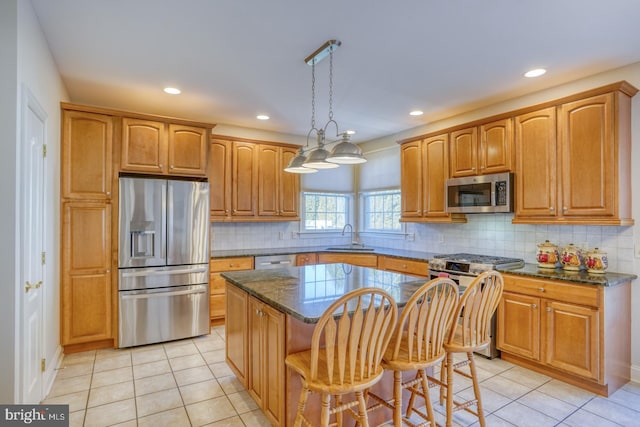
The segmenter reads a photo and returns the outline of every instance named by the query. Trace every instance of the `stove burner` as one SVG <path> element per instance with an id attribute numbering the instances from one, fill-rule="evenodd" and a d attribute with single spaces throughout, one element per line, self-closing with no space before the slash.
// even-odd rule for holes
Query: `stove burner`
<path id="1" fill-rule="evenodd" d="M 515 258 L 510 258 L 486 255 L 482 255 L 466 253 L 457 253 L 453 254 L 443 254 L 437 255 L 433 258 L 445 259 L 447 261 L 464 262 L 468 263 L 485 264 L 491 264 L 497 266 L 504 264 L 519 263 L 523 260 Z"/>
<path id="2" fill-rule="evenodd" d="M 501 257 L 466 253 L 456 253 L 454 254 L 445 254 L 437 255 L 433 258 L 428 260 L 430 270 L 434 272 L 445 272 L 456 273 L 466 275 L 477 275 L 485 271 L 494 270 L 497 268 L 506 268 L 521 267 L 525 265 L 523 259 Z"/>

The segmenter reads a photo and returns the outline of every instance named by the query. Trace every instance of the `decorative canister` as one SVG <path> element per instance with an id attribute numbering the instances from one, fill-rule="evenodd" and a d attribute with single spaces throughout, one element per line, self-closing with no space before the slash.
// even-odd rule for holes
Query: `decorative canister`
<path id="1" fill-rule="evenodd" d="M 542 268 L 556 268 L 559 258 L 558 247 L 554 244 L 549 242 L 549 240 L 545 240 L 545 242 L 537 245 L 538 249 L 537 258 L 538 266 Z"/>
<path id="2" fill-rule="evenodd" d="M 562 253 L 560 261 L 562 265 L 565 270 L 576 271 L 580 270 L 584 266 L 584 262 L 582 253 L 580 248 L 579 248 L 572 243 L 566 247 L 562 249 Z"/>
<path id="3" fill-rule="evenodd" d="M 588 272 L 600 274 L 605 272 L 608 267 L 608 262 L 607 253 L 599 250 L 597 247 L 593 251 L 586 252 L 585 259 L 585 264 Z"/>

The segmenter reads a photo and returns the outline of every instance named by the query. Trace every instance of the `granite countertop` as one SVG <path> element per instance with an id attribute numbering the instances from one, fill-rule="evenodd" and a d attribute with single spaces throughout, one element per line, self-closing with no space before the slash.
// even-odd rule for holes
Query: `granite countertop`
<path id="1" fill-rule="evenodd" d="M 382 289 L 389 293 L 399 307 L 403 307 L 411 296 L 426 281 L 415 276 L 344 264 L 324 264 L 266 270 L 254 270 L 220 273 L 227 281 L 280 311 L 306 323 L 317 323 L 324 312 L 335 300 L 353 289 L 364 287 L 374 287 Z"/>
<path id="2" fill-rule="evenodd" d="M 244 249 L 234 250 L 215 250 L 211 252 L 211 258 L 224 258 L 248 256 L 257 256 L 280 255 L 297 254 L 317 252 L 364 254 L 383 255 L 420 261 L 426 261 L 436 255 L 435 253 L 379 247 L 374 247 L 366 246 L 374 250 L 360 251 L 347 250 L 348 245 L 334 245 L 326 246 L 302 247 L 279 248 Z M 328 247 L 335 248 L 345 247 L 345 250 L 335 249 L 329 250 Z"/>
<path id="3" fill-rule="evenodd" d="M 568 271 L 561 268 L 551 269 L 541 268 L 536 264 L 527 263 L 524 267 L 515 269 L 507 269 L 501 270 L 502 272 L 517 275 L 548 279 L 567 281 L 584 284 L 604 286 L 615 286 L 638 278 L 635 274 L 624 274 L 611 272 L 607 272 L 603 274 L 596 274 L 590 273 L 585 270 L 575 271 Z"/>

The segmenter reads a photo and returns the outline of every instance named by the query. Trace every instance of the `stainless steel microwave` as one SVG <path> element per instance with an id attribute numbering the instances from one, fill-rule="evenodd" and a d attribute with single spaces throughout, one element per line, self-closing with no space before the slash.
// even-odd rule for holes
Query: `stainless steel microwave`
<path id="1" fill-rule="evenodd" d="M 492 174 L 448 179 L 446 183 L 446 200 L 447 212 L 454 213 L 480 213 L 513 212 L 513 173 L 501 173 L 497 174 Z"/>

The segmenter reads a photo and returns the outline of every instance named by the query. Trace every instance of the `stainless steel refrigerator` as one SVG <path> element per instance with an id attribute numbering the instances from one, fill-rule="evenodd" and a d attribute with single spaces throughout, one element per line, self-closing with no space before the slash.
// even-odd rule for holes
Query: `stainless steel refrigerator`
<path id="1" fill-rule="evenodd" d="M 206 182 L 126 177 L 120 177 L 119 185 L 119 347 L 127 347 L 166 341 L 201 335 L 209 333 L 209 287 L 208 282 L 209 240 L 208 236 L 209 218 L 209 188 Z"/>

